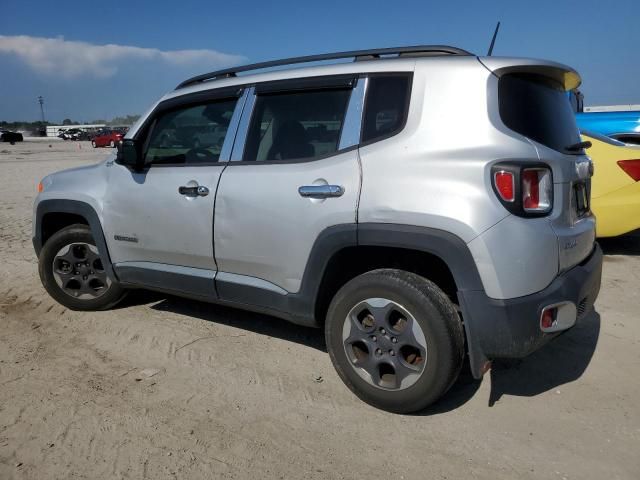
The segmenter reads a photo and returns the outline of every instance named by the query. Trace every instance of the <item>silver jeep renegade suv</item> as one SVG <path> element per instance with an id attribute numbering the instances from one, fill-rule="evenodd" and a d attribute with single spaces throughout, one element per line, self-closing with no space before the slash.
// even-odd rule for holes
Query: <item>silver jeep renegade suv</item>
<path id="1" fill-rule="evenodd" d="M 84 310 L 105 309 L 115 305 L 129 288 L 146 288 L 265 313 L 304 325 L 325 328 L 327 350 L 343 382 L 365 402 L 396 413 L 418 411 L 441 397 L 453 383 L 467 357 L 473 375 L 479 379 L 495 358 L 524 357 L 590 313 L 600 287 L 602 253 L 595 241 L 595 220 L 589 209 L 591 163 L 583 149 L 566 92 L 578 86 L 581 78 L 572 68 L 545 60 L 481 57 L 447 46 L 421 46 L 330 54 L 263 63 L 214 72 L 189 79 L 161 99 L 131 129 L 115 154 L 100 164 L 46 176 L 34 206 L 33 237 L 42 283 L 53 298 L 70 309 Z M 271 68 L 310 62 L 316 66 L 275 70 Z M 354 62 L 329 62 L 350 57 Z"/>

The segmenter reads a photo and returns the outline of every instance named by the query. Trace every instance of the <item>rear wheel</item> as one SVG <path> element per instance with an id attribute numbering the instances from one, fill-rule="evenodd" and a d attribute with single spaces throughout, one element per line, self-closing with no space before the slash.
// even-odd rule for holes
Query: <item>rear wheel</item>
<path id="1" fill-rule="evenodd" d="M 112 140 L 111 140 L 109 145 L 110 145 L 111 148 L 115 148 L 115 142 Z"/>
<path id="2" fill-rule="evenodd" d="M 423 409 L 440 398 L 450 387 L 457 377 L 462 366 L 464 353 L 464 342 L 462 325 L 453 303 L 434 283 L 413 273 L 391 269 L 382 269 L 366 273 L 355 278 L 342 287 L 332 301 L 328 311 L 325 327 L 327 347 L 333 364 L 344 383 L 363 401 L 382 409 L 399 413 L 409 413 Z"/>
<path id="3" fill-rule="evenodd" d="M 92 147 L 95 148 L 97 147 L 95 140 L 92 140 L 91 143 Z"/>
<path id="4" fill-rule="evenodd" d="M 110 278 L 104 267 L 105 263 L 97 248 L 89 227 L 85 225 L 72 225 L 57 232 L 46 242 L 40 254 L 39 261 L 39 274 L 44 287 L 53 298 L 63 305 L 73 310 L 101 310 L 111 308 L 124 297 L 125 291 L 121 286 Z"/>

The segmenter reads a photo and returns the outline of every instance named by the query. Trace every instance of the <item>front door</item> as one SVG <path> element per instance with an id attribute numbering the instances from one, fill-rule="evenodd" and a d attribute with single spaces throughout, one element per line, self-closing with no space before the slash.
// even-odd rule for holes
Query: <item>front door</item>
<path id="1" fill-rule="evenodd" d="M 104 206 L 104 227 L 111 259 L 121 280 L 163 285 L 171 288 L 171 282 L 179 283 L 191 276 L 208 279 L 212 290 L 214 273 L 216 269 L 213 248 L 213 221 L 215 194 L 219 178 L 227 162 L 239 114 L 235 111 L 239 97 L 194 101 L 187 95 L 183 104 L 173 102 L 164 110 L 161 103 L 159 110 L 149 121 L 136 138 L 144 147 L 144 156 L 147 167 L 143 172 L 137 173 L 117 163 L 112 164 Z M 219 132 L 219 135 L 209 135 L 211 131 Z M 133 280 L 123 277 L 134 275 Z"/>

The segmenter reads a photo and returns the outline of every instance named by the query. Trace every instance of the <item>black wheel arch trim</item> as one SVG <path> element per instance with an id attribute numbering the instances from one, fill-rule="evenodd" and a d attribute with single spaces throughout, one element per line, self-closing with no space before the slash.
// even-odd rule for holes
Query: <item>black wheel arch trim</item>
<path id="1" fill-rule="evenodd" d="M 372 223 L 359 223 L 358 228 L 358 246 L 376 246 L 406 249 L 420 251 L 434 255 L 443 260 L 452 273 L 458 290 L 484 290 L 478 271 L 470 251 L 464 241 L 454 234 L 438 229 L 400 224 Z"/>
<path id="2" fill-rule="evenodd" d="M 97 213 L 93 207 L 88 203 L 76 200 L 64 199 L 50 199 L 39 202 L 36 209 L 35 228 L 33 243 L 36 254 L 38 258 L 44 245 L 42 228 L 45 215 L 50 214 L 61 213 L 74 214 L 83 217 L 87 222 L 90 228 L 100 254 L 102 258 L 105 269 L 113 281 L 119 281 L 113 268 L 106 242 L 102 226 Z"/>

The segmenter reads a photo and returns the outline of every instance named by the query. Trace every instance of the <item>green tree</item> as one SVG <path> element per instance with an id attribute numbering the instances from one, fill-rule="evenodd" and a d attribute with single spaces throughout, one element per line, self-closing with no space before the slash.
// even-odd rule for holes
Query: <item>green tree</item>
<path id="1" fill-rule="evenodd" d="M 108 122 L 109 125 L 128 126 L 132 125 L 139 119 L 140 115 L 127 115 L 123 117 L 116 117 L 112 119 L 112 120 Z"/>

